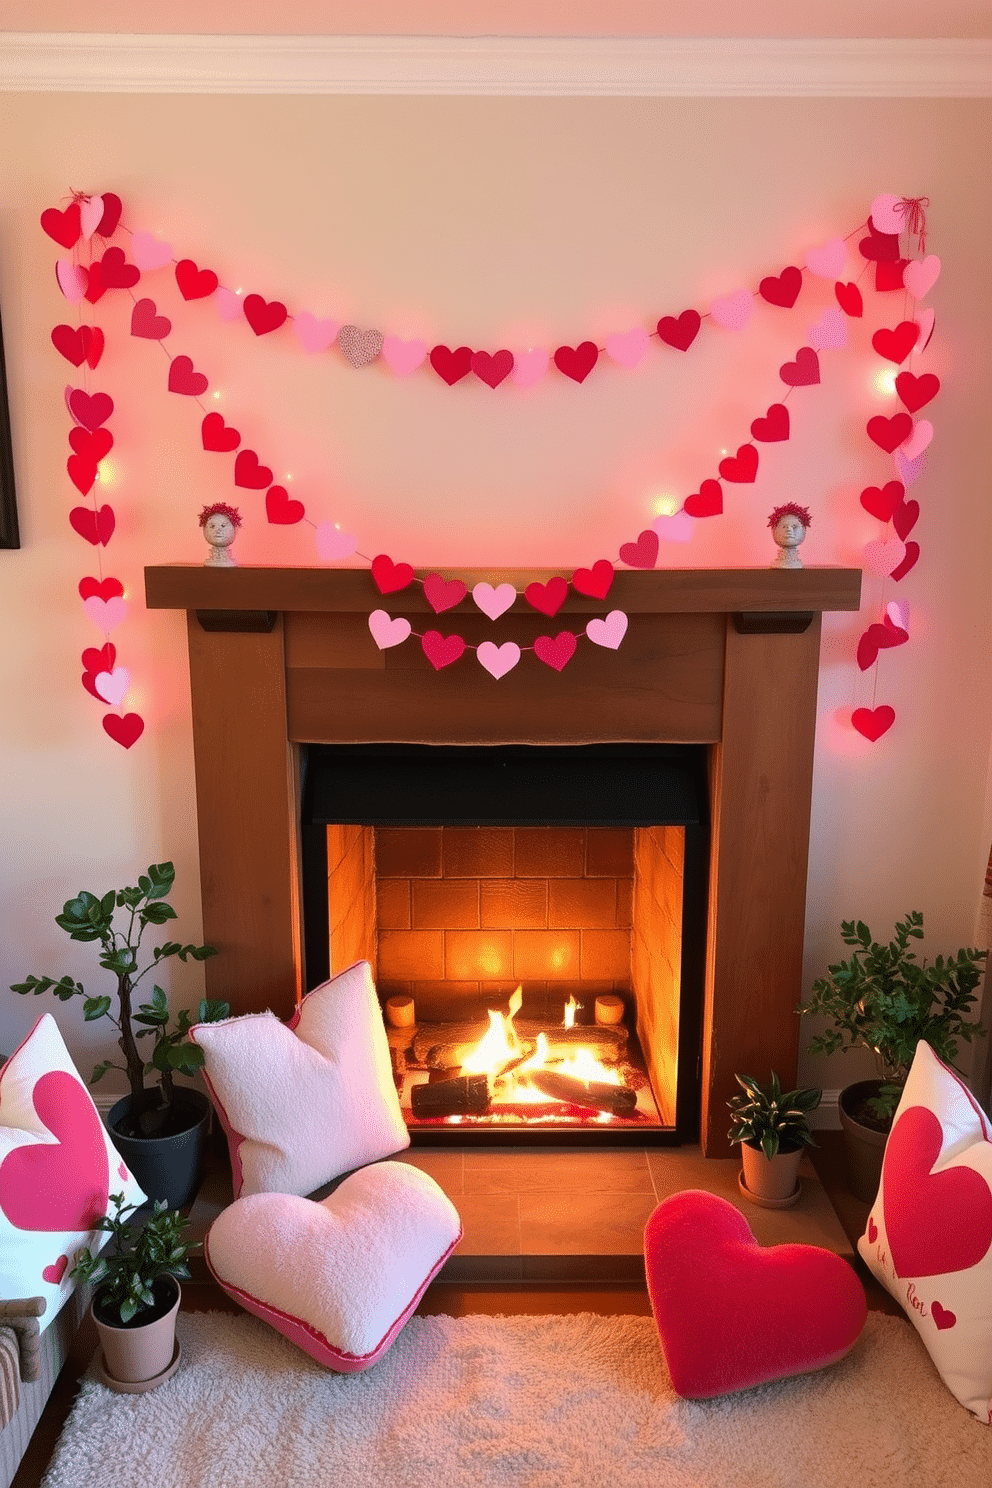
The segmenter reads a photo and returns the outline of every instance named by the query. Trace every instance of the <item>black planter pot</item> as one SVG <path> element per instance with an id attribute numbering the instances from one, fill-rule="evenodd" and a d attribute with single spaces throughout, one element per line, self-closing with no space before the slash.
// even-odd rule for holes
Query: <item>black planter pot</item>
<path id="1" fill-rule="evenodd" d="M 201 1179 L 204 1153 L 211 1108 L 210 1100 L 199 1091 L 183 1088 L 176 1101 L 177 1115 L 184 1126 L 170 1135 L 151 1137 L 133 1134 L 137 1105 L 130 1095 L 121 1098 L 107 1113 L 106 1122 L 111 1140 L 149 1200 L 164 1200 L 170 1209 L 181 1209 L 195 1197 Z M 148 1092 L 146 1105 L 158 1104 L 158 1092 Z"/>
<path id="2" fill-rule="evenodd" d="M 838 1098 L 838 1109 L 843 1132 L 848 1182 L 851 1193 L 862 1202 L 872 1204 L 877 1196 L 880 1183 L 882 1164 L 890 1127 L 868 1121 L 859 1116 L 859 1111 L 866 1099 L 877 1095 L 883 1082 L 876 1079 L 857 1082 L 842 1089 Z"/>

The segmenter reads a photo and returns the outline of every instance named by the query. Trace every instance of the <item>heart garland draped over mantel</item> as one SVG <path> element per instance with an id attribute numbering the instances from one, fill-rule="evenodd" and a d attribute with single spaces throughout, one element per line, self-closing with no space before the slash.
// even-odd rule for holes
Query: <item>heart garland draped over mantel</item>
<path id="1" fill-rule="evenodd" d="M 919 543 L 909 538 L 921 510 L 906 490 L 920 475 L 934 430 L 928 419 L 913 417 L 934 399 L 941 385 L 934 373 L 916 374 L 903 364 L 926 348 L 933 331 L 934 311 L 920 306 L 940 274 L 939 258 L 903 256 L 903 243 L 915 234 L 920 254 L 925 254 L 925 199 L 881 195 L 860 227 L 807 251 L 802 266 L 789 265 L 714 300 L 703 312 L 692 307 L 607 336 L 603 347 L 578 337 L 560 347 L 483 350 L 426 343 L 313 315 L 257 293 L 241 294 L 224 287 L 215 271 L 176 255 L 171 244 L 123 222 L 123 204 L 117 195 L 72 193 L 65 205 L 41 213 L 43 231 L 69 253 L 54 268 L 63 297 L 77 308 L 77 325 L 59 324 L 51 333 L 52 344 L 81 374 L 84 386 L 67 386 L 64 400 L 72 422 L 66 468 L 71 483 L 90 504 L 72 507 L 68 519 L 74 531 L 96 549 L 99 577 L 84 577 L 78 586 L 85 614 L 104 636 L 103 646 L 84 649 L 82 684 L 97 700 L 120 710 L 103 715 L 103 729 L 126 749 L 144 732 L 140 714 L 122 711 L 131 678 L 109 637 L 129 614 L 123 582 L 103 573 L 101 552 L 114 537 L 114 507 L 99 499 L 100 463 L 113 448 L 111 397 L 89 386 L 106 347 L 104 331 L 81 316 L 109 292 L 122 290 L 132 297 L 131 336 L 161 345 L 168 358 L 167 390 L 199 405 L 201 449 L 230 458 L 234 488 L 262 494 L 267 522 L 279 526 L 310 524 L 322 562 L 358 559 L 368 565 L 373 587 L 384 597 L 419 583 L 430 607 L 439 615 L 460 605 L 470 593 L 462 580 L 432 572 L 419 577 L 409 563 L 360 552 L 359 539 L 330 520 L 314 521 L 243 439 L 242 432 L 202 402 L 211 384 L 188 356 L 167 347 L 174 325 L 150 296 L 134 291 L 144 277 L 170 268 L 183 304 L 211 301 L 225 323 L 244 319 L 258 338 L 289 328 L 305 353 L 336 352 L 355 370 L 380 362 L 399 378 L 428 369 L 451 388 L 471 374 L 493 390 L 508 383 L 531 388 L 552 369 L 583 385 L 604 354 L 616 365 L 634 371 L 655 342 L 665 355 L 689 353 L 706 321 L 729 331 L 744 329 L 757 301 L 791 312 L 801 295 L 805 274 L 834 280 L 835 303 L 806 332 L 806 341 L 775 375 L 784 390 L 750 423 L 750 437 L 683 498 L 681 507 L 622 544 L 617 555 L 525 587 L 524 603 L 550 619 L 558 613 L 570 591 L 605 601 L 613 582 L 616 561 L 642 571 L 656 567 L 662 541 L 683 541 L 694 522 L 723 512 L 723 483 L 755 484 L 764 447 L 790 439 L 789 397 L 821 383 L 821 354 L 847 347 L 849 326 L 864 316 L 861 284 L 844 278 L 852 239 L 863 263 L 858 279 L 873 271 L 875 293 L 903 291 L 906 308 L 896 325 L 876 330 L 870 344 L 882 360 L 901 369 L 893 380 L 901 411 L 870 417 L 864 426 L 868 441 L 893 459 L 897 478 L 861 491 L 860 504 L 882 524 L 884 535 L 865 548 L 865 566 L 885 579 L 900 582 L 920 557 Z M 486 640 L 472 647 L 458 633 L 415 632 L 409 619 L 373 607 L 367 623 L 376 645 L 385 650 L 415 638 L 437 673 L 470 652 L 495 680 L 507 675 L 529 651 L 538 662 L 560 673 L 575 655 L 581 637 L 570 630 L 536 637 L 532 646 Z M 877 669 L 879 652 L 908 642 L 908 608 L 902 601 L 888 601 L 860 637 L 855 657 L 860 670 Z M 586 623 L 583 637 L 596 646 L 617 651 L 627 633 L 628 616 L 617 608 Z M 476 583 L 470 594 L 475 606 L 494 624 L 520 597 L 511 584 Z M 856 707 L 850 725 L 873 743 L 892 727 L 896 714 L 889 705 L 874 706 Z"/>

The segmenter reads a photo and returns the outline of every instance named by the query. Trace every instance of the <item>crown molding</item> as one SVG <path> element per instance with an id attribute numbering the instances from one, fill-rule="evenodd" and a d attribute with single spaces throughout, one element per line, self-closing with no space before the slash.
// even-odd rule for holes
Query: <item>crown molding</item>
<path id="1" fill-rule="evenodd" d="M 0 32 L 0 91 L 130 93 L 694 97 L 992 97 L 992 40 L 874 39 L 391 37 L 152 35 Z"/>

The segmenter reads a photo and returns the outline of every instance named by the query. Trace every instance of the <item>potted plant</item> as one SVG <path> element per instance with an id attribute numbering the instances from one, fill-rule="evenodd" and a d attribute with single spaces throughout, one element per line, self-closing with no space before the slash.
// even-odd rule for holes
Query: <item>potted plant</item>
<path id="1" fill-rule="evenodd" d="M 741 1192 L 754 1202 L 767 1207 L 788 1207 L 799 1197 L 798 1167 L 805 1148 L 816 1143 L 809 1126 L 809 1114 L 819 1105 L 822 1091 L 814 1088 L 798 1089 L 783 1093 L 778 1075 L 772 1071 L 767 1085 L 761 1085 L 753 1076 L 738 1074 L 734 1076 L 743 1091 L 728 1100 L 731 1117 L 730 1142 L 741 1144 L 743 1169 L 740 1181 Z"/>
<path id="2" fill-rule="evenodd" d="M 985 1031 L 971 1015 L 987 951 L 962 947 L 952 956 L 938 955 L 934 961 L 918 960 L 911 943 L 924 938 L 922 913 L 914 910 L 895 926 L 895 936 L 888 944 L 877 943 L 865 922 L 842 921 L 841 940 L 854 951 L 850 957 L 828 967 L 828 974 L 813 983 L 810 1000 L 799 1008 L 800 1013 L 828 1017 L 834 1026 L 810 1040 L 809 1051 L 827 1054 L 858 1047 L 871 1051 L 877 1060 L 878 1077 L 853 1083 L 840 1091 L 839 1104 L 851 1190 L 860 1200 L 871 1204 L 877 1192 L 885 1143 L 918 1043 L 923 1039 L 946 1064 L 954 1066 L 960 1041 L 970 1042 Z"/>
<path id="3" fill-rule="evenodd" d="M 153 947 L 145 966 L 138 966 L 142 939 L 149 926 L 159 926 L 177 917 L 167 898 L 176 877 L 172 862 L 151 865 L 136 885 L 110 891 L 99 897 L 85 890 L 65 903 L 55 922 L 75 940 L 100 942 L 99 964 L 116 979 L 116 1002 L 108 995 L 87 995 L 82 984 L 69 977 L 31 976 L 10 989 L 22 994 L 51 992 L 63 1002 L 82 996 L 85 1021 L 108 1017 L 117 1029 L 123 1064 L 108 1059 L 95 1066 L 89 1083 L 96 1084 L 111 1068 L 125 1071 L 131 1093 L 115 1103 L 105 1118 L 113 1140 L 149 1198 L 162 1199 L 171 1207 L 181 1208 L 194 1193 L 201 1173 L 203 1141 L 210 1110 L 209 1100 L 197 1090 L 175 1085 L 175 1075 L 191 1076 L 203 1065 L 203 1051 L 186 1038 L 193 1022 L 214 1022 L 229 1016 L 228 1003 L 202 1000 L 193 1015 L 184 1008 L 173 1021 L 164 989 L 154 984 L 150 1001 L 135 1005 L 135 988 L 147 973 L 171 957 L 201 961 L 215 954 L 214 948 L 171 941 Z M 137 1040 L 152 1038 L 151 1058 L 143 1060 Z M 157 1073 L 158 1083 L 146 1088 L 145 1076 Z"/>
<path id="4" fill-rule="evenodd" d="M 143 1220 L 134 1217 L 134 1206 L 125 1205 L 123 1193 L 109 1196 L 114 1213 L 99 1218 L 94 1227 L 111 1233 L 108 1247 L 94 1255 L 87 1247 L 80 1250 L 70 1274 L 95 1286 L 90 1311 L 102 1345 L 101 1376 L 110 1388 L 131 1393 L 148 1391 L 164 1381 L 178 1365 L 180 1352 L 175 1336 L 175 1324 L 181 1296 L 178 1278 L 190 1275 L 185 1259 L 199 1244 L 181 1238 L 190 1221 L 176 1210 L 169 1210 L 163 1201 L 156 1202 L 151 1214 Z"/>

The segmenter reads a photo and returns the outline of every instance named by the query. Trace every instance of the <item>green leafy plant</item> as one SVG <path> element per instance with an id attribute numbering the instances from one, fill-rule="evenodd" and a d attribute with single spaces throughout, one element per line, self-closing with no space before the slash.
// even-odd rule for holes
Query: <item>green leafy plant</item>
<path id="1" fill-rule="evenodd" d="M 172 1022 L 165 990 L 154 984 L 150 1000 L 135 1007 L 134 990 L 147 973 L 171 957 L 201 961 L 217 953 L 212 947 L 169 941 L 151 948 L 151 960 L 139 968 L 139 953 L 145 930 L 176 918 L 176 910 L 166 901 L 176 877 L 173 863 L 152 864 L 136 885 L 110 891 L 99 897 L 85 890 L 65 903 L 55 922 L 75 940 L 100 942 L 99 964 L 117 979 L 116 1010 L 111 995 L 87 995 L 82 984 L 70 977 L 32 976 L 10 988 L 19 994 L 39 994 L 50 991 L 63 1002 L 82 996 L 84 1020 L 93 1021 L 107 1016 L 117 1029 L 123 1064 L 108 1059 L 95 1066 L 89 1083 L 96 1084 L 111 1068 L 125 1071 L 135 1104 L 144 1107 L 145 1074 L 158 1073 L 161 1096 L 157 1109 L 142 1109 L 139 1119 L 143 1135 L 156 1135 L 166 1128 L 176 1101 L 175 1074 L 190 1076 L 203 1065 L 203 1051 L 186 1038 L 194 1022 L 215 1022 L 230 1015 L 227 1002 L 202 1000 L 193 1014 L 183 1009 Z M 149 1037 L 154 1040 L 149 1060 L 143 1059 L 136 1040 Z"/>
<path id="2" fill-rule="evenodd" d="M 152 1215 L 140 1223 L 128 1218 L 137 1208 L 124 1203 L 124 1194 L 110 1195 L 113 1212 L 98 1219 L 93 1227 L 111 1233 L 107 1248 L 94 1255 L 87 1246 L 80 1251 L 70 1275 L 97 1286 L 97 1305 L 101 1314 L 127 1325 L 142 1313 L 157 1306 L 154 1284 L 163 1275 L 187 1278 L 191 1275 L 185 1262 L 192 1250 L 199 1248 L 200 1242 L 188 1242 L 180 1238 L 191 1222 L 177 1210 L 168 1210 L 164 1200 L 156 1201 Z"/>
<path id="3" fill-rule="evenodd" d="M 828 1054 L 860 1046 L 873 1052 L 879 1061 L 881 1086 L 878 1097 L 868 1103 L 870 1113 L 880 1121 L 892 1121 L 918 1042 L 924 1040 L 946 1064 L 955 1065 L 960 1039 L 969 1042 L 986 1031 L 970 1016 L 987 951 L 964 947 L 951 956 L 938 955 L 934 961 L 918 960 L 910 942 L 924 939 L 923 914 L 914 910 L 895 926 L 895 938 L 885 945 L 876 942 L 864 921 L 842 921 L 841 934 L 845 945 L 855 948 L 850 958 L 829 966 L 827 975 L 813 983 L 810 1000 L 798 1009 L 799 1013 L 829 1017 L 834 1026 L 811 1040 L 809 1052 Z"/>
<path id="4" fill-rule="evenodd" d="M 752 1076 L 738 1074 L 734 1076 L 744 1093 L 735 1095 L 728 1101 L 732 1123 L 728 1136 L 730 1141 L 761 1148 L 770 1161 L 780 1151 L 795 1151 L 803 1146 L 816 1145 L 807 1117 L 820 1103 L 822 1091 L 816 1088 L 798 1089 L 783 1093 L 778 1075 L 771 1071 L 769 1082 L 763 1086 Z"/>

